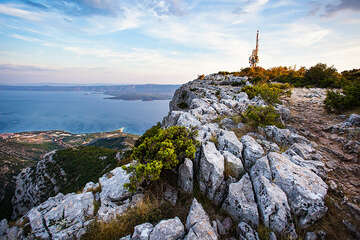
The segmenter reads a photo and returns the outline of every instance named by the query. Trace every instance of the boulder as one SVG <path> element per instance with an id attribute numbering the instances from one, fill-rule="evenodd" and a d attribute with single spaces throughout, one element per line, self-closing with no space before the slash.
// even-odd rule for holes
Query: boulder
<path id="1" fill-rule="evenodd" d="M 222 150 L 230 152 L 240 159 L 242 158 L 242 154 L 243 146 L 241 142 L 238 139 L 234 132 L 232 131 L 221 130 L 218 136 L 218 144 L 219 150 Z"/>
<path id="2" fill-rule="evenodd" d="M 304 137 L 292 132 L 288 129 L 282 129 L 278 128 L 275 126 L 268 126 L 264 128 L 264 131 L 267 137 L 270 138 L 278 144 L 282 146 L 288 146 L 294 143 L 299 143 L 310 144 L 310 141 L 308 140 Z"/>
<path id="3" fill-rule="evenodd" d="M 313 155 L 316 154 L 316 150 L 310 145 L 308 144 L 294 143 L 294 144 L 290 146 L 289 150 L 291 150 L 297 154 L 299 156 L 305 160 L 311 160 L 313 159 Z"/>
<path id="4" fill-rule="evenodd" d="M 174 217 L 176 218 L 161 221 L 156 225 L 150 235 L 149 240 L 176 240 L 180 239 L 184 236 L 185 232 L 184 229 L 184 225 L 183 225 L 178 217 Z"/>
<path id="5" fill-rule="evenodd" d="M 153 231 L 154 227 L 151 223 L 145 223 L 138 225 L 134 227 L 134 232 L 131 238 L 131 240 L 148 240 L 149 238 L 150 233 Z"/>
<path id="6" fill-rule="evenodd" d="M 265 226 L 269 228 L 282 235 L 289 236 L 290 239 L 296 239 L 297 237 L 292 219 L 290 208 L 288 203 L 286 194 L 276 185 L 272 181 L 270 167 L 266 156 L 257 161 L 253 167 L 251 168 L 250 175 L 252 181 L 260 215 Z"/>
<path id="7" fill-rule="evenodd" d="M 82 193 L 83 191 L 83 193 L 87 192 L 91 192 L 94 191 L 100 187 L 99 183 L 96 184 L 92 182 L 88 182 L 83 189 Z"/>
<path id="8" fill-rule="evenodd" d="M 351 114 L 347 120 L 345 121 L 349 123 L 353 126 L 360 126 L 360 115 L 358 114 Z"/>
<path id="9" fill-rule="evenodd" d="M 243 156 L 244 164 L 246 169 L 250 169 L 253 164 L 254 164 L 256 160 L 260 158 L 264 155 L 264 151 L 260 144 L 256 142 L 254 138 L 248 135 L 246 135 L 241 138 L 241 142 L 243 143 L 244 147 Z"/>
<path id="10" fill-rule="evenodd" d="M 209 222 L 210 220 L 207 214 L 200 203 L 194 198 L 191 205 L 186 221 L 186 229 L 189 230 L 190 230 L 191 227 L 198 222 L 203 222 L 201 221 Z"/>
<path id="11" fill-rule="evenodd" d="M 94 198 L 92 193 L 88 192 L 86 193 L 76 194 L 72 193 L 65 195 L 60 193 L 54 197 L 51 197 L 46 201 L 29 211 L 26 216 L 29 220 L 31 227 L 33 236 L 38 239 L 49 239 L 50 235 L 54 239 L 68 239 L 79 238 L 79 232 L 83 233 L 83 229 L 88 225 L 88 220 L 94 216 Z"/>
<path id="12" fill-rule="evenodd" d="M 190 159 L 186 158 L 184 162 L 179 167 L 179 169 L 178 174 L 179 172 L 178 179 L 178 185 L 184 192 L 191 193 L 193 192 L 193 163 Z"/>
<path id="13" fill-rule="evenodd" d="M 129 203 L 128 199 L 131 195 L 129 191 L 124 187 L 125 184 L 130 182 L 130 175 L 121 167 L 119 167 L 114 169 L 110 172 L 104 175 L 99 179 L 99 183 L 101 187 L 101 191 L 100 195 L 101 205 L 98 211 L 98 218 L 104 221 L 107 222 L 124 212 L 128 207 L 128 203 Z"/>
<path id="14" fill-rule="evenodd" d="M 257 232 L 248 224 L 244 222 L 240 222 L 237 227 L 237 231 L 240 240 L 260 240 Z"/>
<path id="15" fill-rule="evenodd" d="M 244 167 L 241 160 L 235 156 L 230 152 L 226 151 L 223 151 L 222 154 L 224 156 L 226 173 L 229 176 L 239 179 L 245 172 Z"/>
<path id="16" fill-rule="evenodd" d="M 200 143 L 204 143 L 208 141 L 209 141 L 212 136 L 216 136 L 220 130 L 218 124 L 214 123 L 209 123 L 200 127 L 198 131 L 198 135 L 196 136 L 196 140 L 200 142 Z"/>
<path id="17" fill-rule="evenodd" d="M 233 120 L 229 118 L 225 118 L 220 121 L 220 125 L 227 130 L 230 130 L 236 127 L 236 126 Z"/>
<path id="18" fill-rule="evenodd" d="M 205 193 L 208 198 L 218 204 L 222 199 L 223 194 L 221 186 L 223 184 L 224 176 L 224 158 L 216 148 L 214 143 L 210 142 L 206 142 L 206 143 L 202 145 L 202 154 L 200 159 L 199 168 L 199 184 L 201 192 Z"/>
<path id="19" fill-rule="evenodd" d="M 307 227 L 311 225 L 325 214 L 327 210 L 324 200 L 328 188 L 326 184 L 318 175 L 304 167 L 301 167 L 293 163 L 286 155 L 282 155 L 271 151 L 268 155 L 269 161 L 274 183 L 280 187 L 285 192 L 292 211 L 299 219 L 299 226 L 303 228 Z"/>
<path id="20" fill-rule="evenodd" d="M 190 208 L 190 209 L 186 222 L 186 228 L 187 228 L 189 232 L 188 233 L 184 239 L 191 240 L 218 240 L 217 235 L 215 230 L 212 226 L 211 224 L 208 216 L 202 207 L 200 203 L 195 199 L 194 199 Z"/>
<path id="21" fill-rule="evenodd" d="M 257 226 L 259 222 L 259 218 L 257 205 L 255 201 L 252 185 L 249 175 L 245 174 L 241 179 L 241 180 L 235 183 L 231 183 L 229 186 L 228 195 L 223 204 L 222 207 L 228 214 L 238 221 L 243 221 L 248 222 L 255 226 Z"/>
<path id="22" fill-rule="evenodd" d="M 183 126 L 189 128 L 193 128 L 200 127 L 202 123 L 194 116 L 191 114 L 187 112 L 179 111 L 171 111 L 168 116 L 167 116 L 163 119 L 162 126 L 167 127 L 176 126 L 174 125 Z"/>
<path id="23" fill-rule="evenodd" d="M 288 149 L 287 151 L 282 154 L 285 155 L 295 164 L 308 169 L 312 171 L 323 179 L 326 179 L 327 175 L 325 169 L 325 165 L 322 161 L 314 160 L 305 160 L 295 153 L 292 149 Z"/>

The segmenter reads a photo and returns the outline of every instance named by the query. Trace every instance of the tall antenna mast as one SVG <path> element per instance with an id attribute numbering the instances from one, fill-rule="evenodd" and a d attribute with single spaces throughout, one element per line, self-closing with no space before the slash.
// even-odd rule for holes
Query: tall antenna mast
<path id="1" fill-rule="evenodd" d="M 259 30 L 257 30 L 256 41 L 256 47 L 252 52 L 251 56 L 249 57 L 249 61 L 251 68 L 257 67 L 256 66 L 259 61 L 258 52 L 258 46 L 259 34 Z"/>

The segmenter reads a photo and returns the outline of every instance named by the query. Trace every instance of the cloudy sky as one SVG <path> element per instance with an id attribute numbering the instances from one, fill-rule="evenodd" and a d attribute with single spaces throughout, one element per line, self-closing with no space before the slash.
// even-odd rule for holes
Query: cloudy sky
<path id="1" fill-rule="evenodd" d="M 248 57 L 254 47 L 256 30 L 260 29 L 260 65 L 266 68 L 279 65 L 294 66 L 310 66 L 320 62 L 335 66 L 339 71 L 360 67 L 360 0 L 122 0 L 0 0 L 0 84 L 59 83 L 110 83 L 114 84 L 133 83 L 183 83 L 193 79 L 199 74 L 216 72 L 220 70 L 235 71 L 248 66 Z"/>

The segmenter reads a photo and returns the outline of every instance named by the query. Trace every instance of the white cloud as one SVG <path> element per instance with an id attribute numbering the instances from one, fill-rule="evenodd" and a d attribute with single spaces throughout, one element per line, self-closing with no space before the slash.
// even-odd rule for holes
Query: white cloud
<path id="1" fill-rule="evenodd" d="M 26 10 L 20 9 L 21 6 L 19 5 L 7 4 L 0 4 L 0 14 L 2 14 L 10 16 L 17 17 L 29 20 L 36 21 L 41 20 L 42 18 L 42 14 L 34 12 L 31 12 Z"/>
<path id="2" fill-rule="evenodd" d="M 37 38 L 29 37 L 17 34 L 11 34 L 10 36 L 14 38 L 19 39 L 24 41 L 33 42 L 42 42 L 41 40 Z"/>

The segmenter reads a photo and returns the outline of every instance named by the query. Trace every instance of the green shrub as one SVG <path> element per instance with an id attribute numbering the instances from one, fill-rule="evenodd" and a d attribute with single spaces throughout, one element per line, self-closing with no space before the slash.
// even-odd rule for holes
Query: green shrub
<path id="1" fill-rule="evenodd" d="M 355 82 L 347 84 L 343 89 L 342 93 L 333 91 L 331 90 L 327 91 L 326 99 L 324 100 L 325 108 L 330 112 L 340 113 L 360 106 L 360 80 L 359 82 Z"/>
<path id="2" fill-rule="evenodd" d="M 280 103 L 280 97 L 283 95 L 287 95 L 287 96 L 291 95 L 290 84 L 272 83 L 270 84 L 266 83 L 264 84 L 259 84 L 251 86 L 246 86 L 242 88 L 242 91 L 246 92 L 249 98 L 251 99 L 255 97 L 256 96 L 260 96 L 265 102 L 269 104 L 273 104 Z"/>
<path id="3" fill-rule="evenodd" d="M 258 106 L 249 106 L 247 110 L 243 113 L 243 117 L 246 123 L 253 127 L 259 127 L 257 126 L 263 127 L 269 125 L 274 125 L 280 128 L 284 127 L 280 120 L 280 116 L 278 112 L 277 113 L 273 106 L 264 106 L 266 107 Z"/>
<path id="4" fill-rule="evenodd" d="M 341 87 L 342 76 L 337 71 L 333 66 L 329 67 L 325 64 L 319 63 L 317 64 L 306 71 L 304 77 L 304 82 L 305 86 L 311 86 L 323 88 L 337 88 Z"/>
<path id="5" fill-rule="evenodd" d="M 143 143 L 146 138 L 150 138 L 156 135 L 160 131 L 161 127 L 160 122 L 157 123 L 157 124 L 150 128 L 135 142 L 134 146 L 137 147 L 141 144 Z"/>
<path id="6" fill-rule="evenodd" d="M 181 102 L 178 104 L 176 105 L 181 109 L 187 109 L 189 107 L 187 103 L 185 102 Z"/>
<path id="7" fill-rule="evenodd" d="M 135 191 L 138 185 L 144 182 L 148 183 L 159 179 L 163 169 L 173 169 L 186 158 L 194 158 L 196 150 L 196 142 L 194 139 L 196 133 L 188 130 L 184 127 L 176 126 L 165 129 L 158 129 L 157 133 L 152 136 L 145 138 L 141 144 L 134 148 L 131 158 L 135 160 L 136 164 L 131 165 L 128 167 L 124 167 L 129 173 L 133 173 L 130 179 L 130 183 L 125 186 L 132 191 Z"/>
<path id="8" fill-rule="evenodd" d="M 83 146 L 75 149 L 71 148 L 57 151 L 53 158 L 62 168 L 65 171 L 67 180 L 65 183 L 61 184 L 60 192 L 64 193 L 75 192 L 83 187 L 86 183 L 90 181 L 97 182 L 99 177 L 100 177 L 104 174 L 118 165 L 118 162 L 115 157 L 117 151 L 110 149 L 92 146 Z"/>

